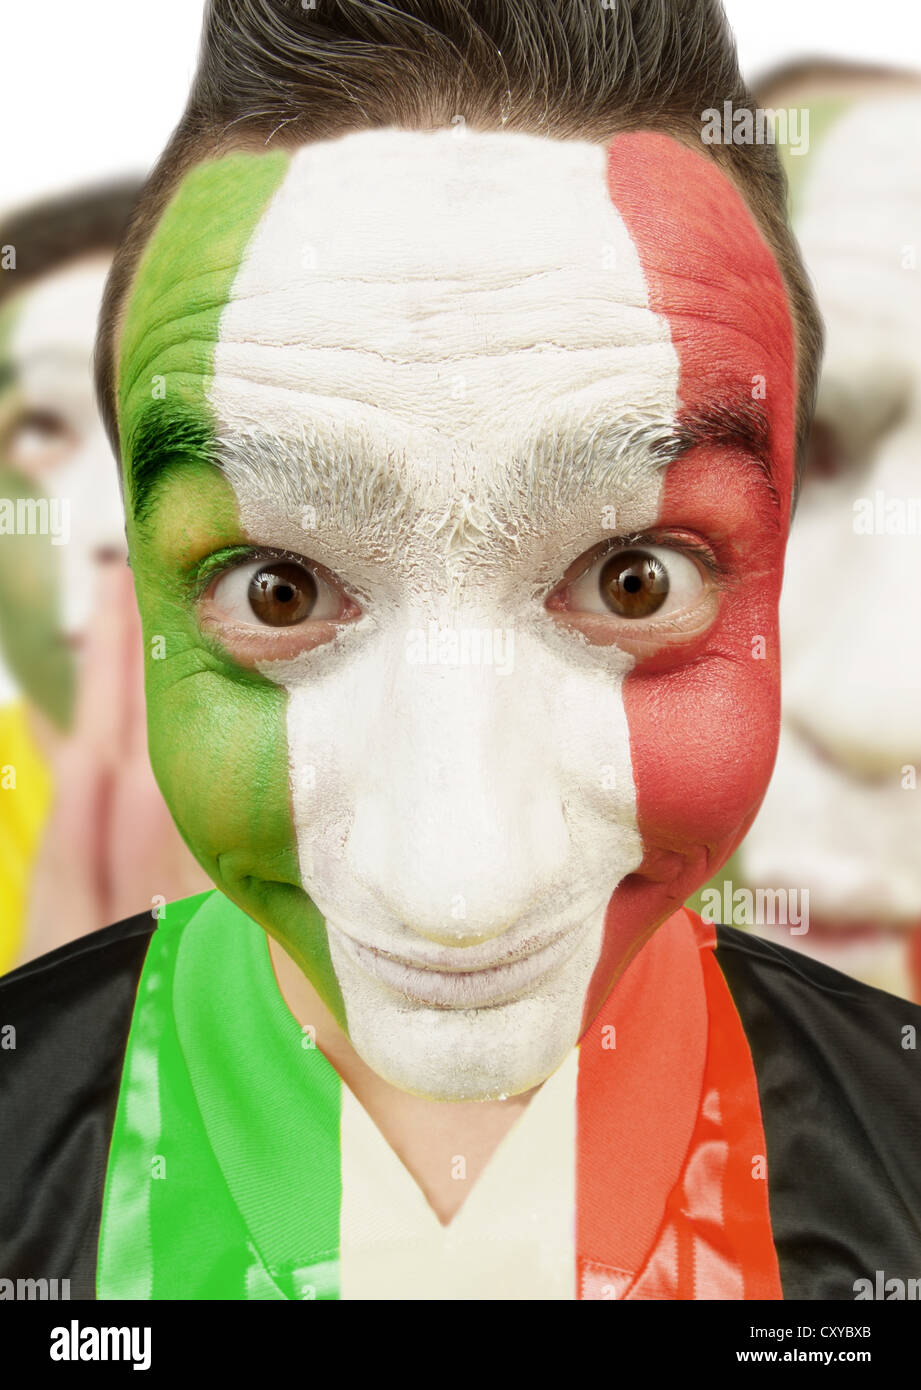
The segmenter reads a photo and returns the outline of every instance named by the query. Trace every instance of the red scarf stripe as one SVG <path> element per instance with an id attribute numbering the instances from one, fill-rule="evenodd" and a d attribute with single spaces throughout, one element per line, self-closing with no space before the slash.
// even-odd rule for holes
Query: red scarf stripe
<path id="1" fill-rule="evenodd" d="M 577 1104 L 577 1297 L 584 1299 L 779 1299 L 783 1297 L 770 1223 L 764 1136 L 755 1070 L 741 1022 L 714 953 L 715 931 L 683 909 L 662 925 L 613 991 L 580 1046 Z M 606 1029 L 623 1025 L 626 1004 L 657 1042 L 652 1046 L 631 1045 L 615 1059 L 599 1045 Z M 650 1159 L 683 1145 L 684 1152 L 676 1180 L 664 1186 L 649 1180 L 638 1160 L 644 1143 Z M 642 1146 L 619 1165 L 624 1128 L 623 1094 L 638 1102 L 632 1120 Z M 670 1058 L 659 1045 L 658 1026 L 665 1041 L 690 1018 L 693 1023 Z M 705 1061 L 701 1074 L 682 1064 L 702 1042 Z M 641 1258 L 637 1259 L 636 1235 L 644 1229 L 650 1234 Z M 690 1126 L 687 1119 L 689 1099 L 695 1112 Z M 682 1086 L 682 1093 L 669 1094 L 669 1084 Z M 666 964 L 665 991 L 660 971 Z"/>

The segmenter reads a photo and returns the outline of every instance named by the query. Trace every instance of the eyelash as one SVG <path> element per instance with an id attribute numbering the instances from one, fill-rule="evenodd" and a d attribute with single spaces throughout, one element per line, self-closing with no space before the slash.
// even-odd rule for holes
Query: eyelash
<path id="1" fill-rule="evenodd" d="M 711 579 L 720 587 L 729 581 L 729 569 L 720 559 L 712 548 L 697 536 L 687 533 L 651 530 L 612 536 L 595 551 L 590 551 L 584 569 L 580 570 L 580 576 L 616 552 L 635 548 L 641 549 L 653 546 L 670 549 L 691 556 L 703 565 Z M 559 586 L 559 580 L 546 591 L 545 598 Z"/>
<path id="2" fill-rule="evenodd" d="M 728 569 L 709 546 L 697 536 L 672 532 L 646 531 L 610 537 L 586 564 L 582 574 L 617 551 L 652 546 L 670 548 L 692 556 L 702 564 L 715 583 L 722 585 L 728 581 Z M 263 560 L 289 561 L 310 568 L 304 557 L 293 551 L 258 547 L 231 547 L 208 556 L 196 566 L 190 578 L 194 601 L 198 602 L 216 577 L 240 565 Z M 557 579 L 541 597 L 546 598 L 560 585 Z"/>
<path id="3" fill-rule="evenodd" d="M 290 561 L 310 570 L 310 565 L 305 557 L 294 552 L 261 547 L 231 547 L 206 557 L 193 569 L 189 580 L 195 602 L 201 599 L 215 578 L 239 566 L 263 560 L 270 561 Z"/>

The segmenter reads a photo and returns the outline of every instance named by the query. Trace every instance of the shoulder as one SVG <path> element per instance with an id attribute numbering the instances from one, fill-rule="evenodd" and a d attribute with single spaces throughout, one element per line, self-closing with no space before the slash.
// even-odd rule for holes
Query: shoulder
<path id="1" fill-rule="evenodd" d="M 6 1028 L 5 1061 L 0 1072 L 0 1097 L 5 1105 L 18 1088 L 16 1078 L 27 1070 L 25 1062 L 52 1069 L 46 1094 L 53 1094 L 59 1063 L 69 1086 L 88 1065 L 99 1065 L 127 1034 L 137 983 L 155 923 L 147 912 L 77 939 L 0 977 L 0 1028 Z"/>
<path id="2" fill-rule="evenodd" d="M 148 911 L 82 937 L 0 976 L 0 1009 L 15 1007 L 28 1002 L 41 1010 L 49 991 L 77 996 L 86 988 L 103 982 L 108 971 L 146 951 L 146 945 L 156 925 Z"/>
<path id="3" fill-rule="evenodd" d="M 72 1297 L 92 1297 L 95 1244 L 108 1149 L 137 987 L 155 921 L 148 912 L 74 941 L 0 978 L 0 1239 L 0 1267 L 6 1277 L 70 1278 Z"/>
<path id="4" fill-rule="evenodd" d="M 731 927 L 716 927 L 716 956 L 738 1003 L 750 1012 L 769 1008 L 776 1027 L 796 1028 L 806 1026 L 814 1034 L 817 1027 L 831 1029 L 842 1044 L 870 1035 L 886 1046 L 895 1043 L 902 1059 L 912 1065 L 917 1054 L 916 1041 L 921 1045 L 921 1006 L 866 984 L 824 964 L 799 951 Z"/>
<path id="5" fill-rule="evenodd" d="M 921 1007 L 852 978 L 797 951 L 732 928 L 717 927 L 716 956 L 739 1012 L 757 1067 L 773 1074 L 795 1076 L 801 1097 L 821 1097 L 830 1104 L 834 1096 L 842 1108 L 874 1111 L 873 1131 L 881 1144 L 898 1141 L 913 1127 L 915 1136 L 921 1134 Z M 917 1193 L 921 1212 L 921 1180 Z"/>
<path id="6" fill-rule="evenodd" d="M 732 928 L 716 928 L 716 956 L 745 1031 L 757 1076 L 767 1154 L 772 1223 L 787 1297 L 854 1298 L 854 1280 L 880 1269 L 895 1277 L 918 1277 L 921 1265 L 921 1007 L 853 979 L 797 951 Z"/>

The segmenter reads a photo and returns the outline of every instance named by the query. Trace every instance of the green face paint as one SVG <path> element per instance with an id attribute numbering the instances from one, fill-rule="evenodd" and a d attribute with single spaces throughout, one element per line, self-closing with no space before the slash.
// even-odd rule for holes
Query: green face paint
<path id="1" fill-rule="evenodd" d="M 294 1020 L 278 994 L 264 934 L 232 904 L 215 892 L 169 906 L 150 944 L 138 990 L 109 1157 L 99 1245 L 96 1297 L 150 1299 L 189 1297 L 219 1299 L 337 1298 L 341 1184 L 339 1122 L 342 1086 L 334 1069 Z M 280 1175 L 299 1192 L 296 1203 L 266 1202 L 266 1174 Z"/>
<path id="2" fill-rule="evenodd" d="M 199 628 L 196 602 L 223 559 L 251 544 L 241 525 L 232 487 L 208 461 L 217 427 L 208 396 L 221 317 L 251 236 L 288 165 L 286 155 L 237 154 L 199 165 L 187 175 L 167 208 L 142 257 L 129 298 L 119 352 L 118 404 L 130 552 L 144 632 L 150 757 L 157 780 L 186 843 L 220 889 L 282 943 L 344 1024 L 341 996 L 331 967 L 324 922 L 302 887 L 290 803 L 285 713 L 287 692 L 264 677 L 239 665 Z"/>

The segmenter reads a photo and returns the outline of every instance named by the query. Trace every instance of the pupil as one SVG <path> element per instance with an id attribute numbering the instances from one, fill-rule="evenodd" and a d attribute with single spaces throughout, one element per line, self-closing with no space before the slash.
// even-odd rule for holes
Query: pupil
<path id="1" fill-rule="evenodd" d="M 312 573 L 292 562 L 279 562 L 263 568 L 254 575 L 250 582 L 248 597 L 251 609 L 263 623 L 270 626 L 287 626 L 302 622 L 309 616 L 317 601 L 317 585 Z"/>
<path id="2" fill-rule="evenodd" d="M 665 566 L 653 555 L 643 550 L 627 550 L 613 556 L 602 569 L 599 582 L 602 597 L 609 608 L 620 616 L 628 618 L 645 618 L 657 611 L 664 602 L 669 590 L 669 579 Z"/>

